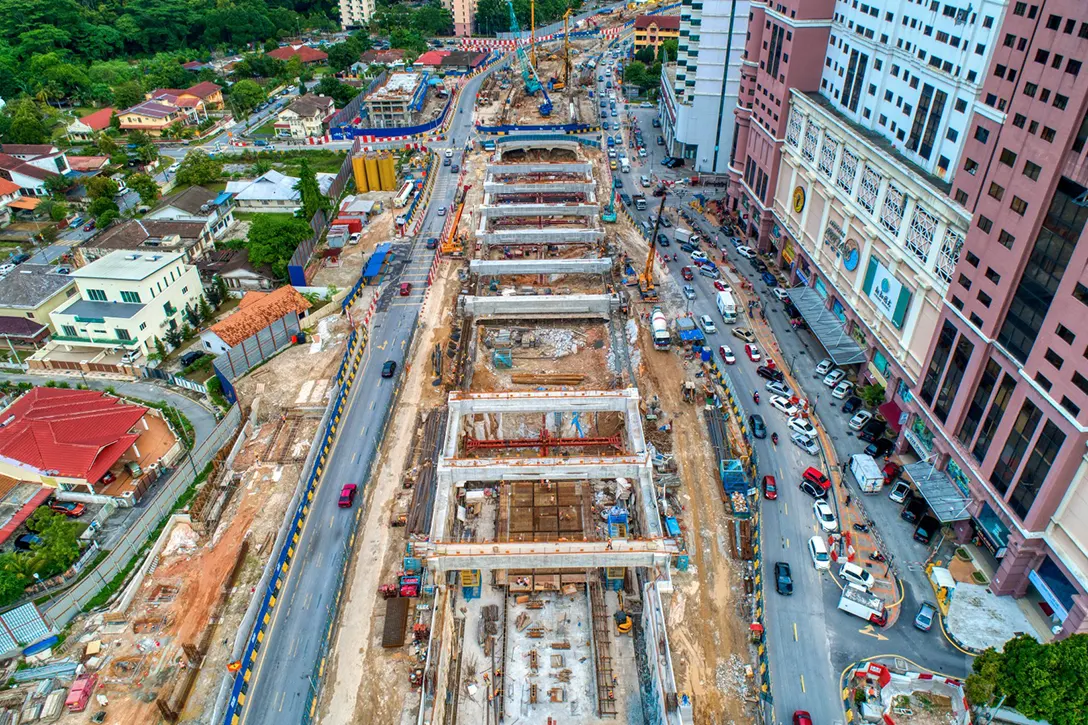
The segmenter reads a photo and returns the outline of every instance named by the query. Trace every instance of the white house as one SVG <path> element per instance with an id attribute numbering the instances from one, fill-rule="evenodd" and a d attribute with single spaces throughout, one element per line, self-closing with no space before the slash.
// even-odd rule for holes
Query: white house
<path id="1" fill-rule="evenodd" d="M 276 135 L 280 137 L 303 138 L 323 136 L 325 132 L 324 122 L 334 113 L 335 109 L 332 97 L 308 94 L 297 98 L 279 113 L 274 124 Z"/>
<path id="2" fill-rule="evenodd" d="M 18 185 L 23 196 L 46 196 L 50 193 L 46 187 L 46 180 L 54 176 L 73 173 L 64 152 L 50 144 L 0 144 L 0 177 Z"/>
<path id="3" fill-rule="evenodd" d="M 299 178 L 287 176 L 275 170 L 271 170 L 252 180 L 228 181 L 226 191 L 232 195 L 236 210 L 244 212 L 274 212 L 293 213 L 300 208 L 300 194 L 295 188 L 298 183 Z M 316 176 L 321 192 L 327 194 L 336 175 L 317 172 Z"/>

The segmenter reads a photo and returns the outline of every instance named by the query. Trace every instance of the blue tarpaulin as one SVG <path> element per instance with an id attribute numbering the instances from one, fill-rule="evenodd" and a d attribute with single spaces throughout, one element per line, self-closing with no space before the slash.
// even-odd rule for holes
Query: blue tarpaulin
<path id="1" fill-rule="evenodd" d="M 694 330 L 683 331 L 679 331 L 678 334 L 681 341 L 686 342 L 703 341 L 705 337 L 702 331 L 698 329 L 692 329 Z"/>
<path id="2" fill-rule="evenodd" d="M 374 251 L 368 259 L 362 274 L 362 278 L 372 278 L 378 275 L 391 249 L 392 243 L 381 243 L 376 246 Z"/>
<path id="3" fill-rule="evenodd" d="M 224 191 L 219 194 L 215 199 L 213 203 L 216 205 L 220 205 L 223 204 L 231 199 L 232 195 L 231 193 Z"/>

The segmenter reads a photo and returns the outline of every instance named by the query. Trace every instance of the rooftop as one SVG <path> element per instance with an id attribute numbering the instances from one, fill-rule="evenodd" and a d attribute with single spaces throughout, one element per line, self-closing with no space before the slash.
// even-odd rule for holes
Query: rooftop
<path id="1" fill-rule="evenodd" d="M 304 313 L 312 305 L 293 287 L 288 285 L 269 293 L 252 291 L 245 294 L 238 309 L 231 315 L 208 328 L 227 344 L 232 346 L 240 343 L 291 312 Z"/>
<path id="2" fill-rule="evenodd" d="M 17 308 L 31 310 L 39 306 L 64 289 L 74 284 L 74 280 L 67 275 L 55 274 L 54 267 L 47 265 L 24 263 L 0 280 L 0 307 Z"/>
<path id="3" fill-rule="evenodd" d="M 423 73 L 393 73 L 388 76 L 386 83 L 369 94 L 368 98 L 382 99 L 400 97 L 410 98 L 414 93 L 423 79 Z"/>
<path id="4" fill-rule="evenodd" d="M 294 188 L 300 180 L 296 177 L 287 176 L 275 170 L 271 170 L 253 180 L 228 181 L 226 191 L 240 201 L 253 200 L 299 200 L 299 192 Z M 316 175 L 322 193 L 327 193 L 336 174 L 318 173 Z"/>
<path id="5" fill-rule="evenodd" d="M 86 319 L 130 319 L 144 309 L 145 305 L 141 303 L 131 303 L 87 300 L 77 299 L 66 307 L 56 310 L 57 314 L 71 315 Z"/>
<path id="6" fill-rule="evenodd" d="M 51 144 L 0 144 L 0 153 L 18 157 L 35 157 L 59 155 L 61 152 L 57 147 Z"/>
<path id="7" fill-rule="evenodd" d="M 0 337 L 21 339 L 34 338 L 48 329 L 45 325 L 25 317 L 7 316 L 0 316 Z"/>
<path id="8" fill-rule="evenodd" d="M 19 185 L 0 177 L 0 197 L 6 196 L 18 193 L 20 189 Z"/>
<path id="9" fill-rule="evenodd" d="M 299 97 L 290 103 L 284 111 L 292 111 L 301 117 L 310 117 L 316 115 L 325 115 L 334 111 L 334 103 L 332 98 L 322 95 L 309 94 Z"/>
<path id="10" fill-rule="evenodd" d="M 680 26 L 680 19 L 679 15 L 639 15 L 635 21 L 635 29 L 646 29 L 653 25 L 662 30 L 674 30 L 678 31 Z"/>
<path id="11" fill-rule="evenodd" d="M 101 131 L 108 127 L 112 116 L 116 111 L 112 108 L 108 107 L 93 112 L 79 119 L 78 122 L 90 128 L 95 131 Z"/>
<path id="12" fill-rule="evenodd" d="M 128 432 L 146 415 L 147 407 L 128 404 L 103 392 L 72 390 L 38 387 L 28 391 L 0 414 L 0 456 L 27 466 L 38 473 L 92 481 L 100 479 L 137 439 L 138 434 Z"/>
<path id="13" fill-rule="evenodd" d="M 131 113 L 156 118 L 167 118 L 177 112 L 177 107 L 154 101 L 144 101 L 124 111 L 124 113 Z"/>
<path id="14" fill-rule="evenodd" d="M 178 253 L 134 254 L 124 251 L 115 251 L 100 259 L 72 272 L 72 276 L 82 279 L 101 279 L 142 280 L 163 268 L 183 260 L 183 255 Z"/>
<path id="15" fill-rule="evenodd" d="M 98 249 L 125 250 L 168 247 L 175 243 L 175 237 L 182 247 L 192 246 L 198 242 L 205 225 L 199 221 L 187 221 L 131 220 L 110 227 L 96 236 L 84 242 L 81 246 L 86 249 Z"/>
<path id="16" fill-rule="evenodd" d="M 218 194 L 201 186 L 192 186 L 165 198 L 160 201 L 154 210 L 158 210 L 168 207 L 174 207 L 195 215 L 206 215 L 211 212 L 202 212 L 202 206 L 213 204 Z"/>
<path id="17" fill-rule="evenodd" d="M 289 46 L 285 46 L 269 52 L 265 55 L 280 60 L 287 61 L 296 56 L 304 63 L 309 63 L 327 60 L 327 54 L 319 50 L 304 45 L 299 47 Z"/>
<path id="18" fill-rule="evenodd" d="M 44 180 L 59 175 L 59 172 L 42 169 L 7 153 L 0 152 L 0 168 L 41 180 Z"/>

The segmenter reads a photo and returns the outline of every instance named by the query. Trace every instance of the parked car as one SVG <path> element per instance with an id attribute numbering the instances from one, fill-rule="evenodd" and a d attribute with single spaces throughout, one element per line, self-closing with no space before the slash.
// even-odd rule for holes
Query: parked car
<path id="1" fill-rule="evenodd" d="M 761 355 L 758 346 L 750 343 L 745 345 L 745 352 L 748 358 L 753 362 L 757 362 L 761 360 Z"/>
<path id="2" fill-rule="evenodd" d="M 82 227 L 84 232 L 89 232 L 95 229 L 96 225 L 96 220 L 92 220 Z"/>
<path id="3" fill-rule="evenodd" d="M 179 361 L 183 367 L 188 367 L 205 356 L 205 352 L 198 350 L 192 350 L 183 354 L 179 357 Z"/>
<path id="4" fill-rule="evenodd" d="M 812 438 L 803 434 L 795 432 L 791 436 L 792 442 L 809 454 L 815 456 L 819 455 L 820 448 L 817 442 Z"/>
<path id="5" fill-rule="evenodd" d="M 412 286 L 411 282 L 402 282 L 399 287 L 399 295 L 403 297 L 407 297 L 411 294 Z"/>
<path id="6" fill-rule="evenodd" d="M 824 491 L 828 491 L 831 487 L 831 480 L 821 471 L 814 467 L 808 467 L 802 474 L 802 480 L 807 481 L 818 487 Z"/>
<path id="7" fill-rule="evenodd" d="M 688 266 L 684 266 L 681 270 L 681 275 L 684 280 L 689 281 L 693 280 L 694 276 L 692 269 Z"/>
<path id="8" fill-rule="evenodd" d="M 895 482 L 898 481 L 903 469 L 901 465 L 893 461 L 888 461 L 882 469 L 884 477 L 885 484 L 890 485 Z"/>
<path id="9" fill-rule="evenodd" d="M 847 584 L 851 584 L 868 591 L 872 589 L 876 582 L 875 578 L 870 572 L 858 565 L 850 562 L 844 562 L 840 568 L 839 573 L 839 577 Z"/>
<path id="10" fill-rule="evenodd" d="M 73 518 L 81 516 L 85 513 L 86 508 L 83 503 L 66 501 L 59 501 L 55 499 L 51 499 L 48 503 L 50 510 L 61 513 Z"/>
<path id="11" fill-rule="evenodd" d="M 14 546 L 17 550 L 30 551 L 35 547 L 44 543 L 43 539 L 36 534 L 30 533 L 26 533 L 16 538 L 14 542 Z"/>
<path id="12" fill-rule="evenodd" d="M 746 246 L 742 245 L 735 248 L 738 254 L 746 259 L 750 260 L 755 258 L 756 254 L 754 250 Z"/>
<path id="13" fill-rule="evenodd" d="M 850 430 L 859 431 L 872 420 L 873 415 L 870 411 L 862 410 L 854 415 L 849 422 L 848 426 Z"/>
<path id="14" fill-rule="evenodd" d="M 833 388 L 845 377 L 846 373 L 842 370 L 836 368 L 829 372 L 825 377 L 823 381 L 824 385 Z"/>
<path id="15" fill-rule="evenodd" d="M 800 490 L 806 494 L 816 499 L 825 498 L 829 495 L 826 490 L 822 489 L 808 481 L 802 481 L 799 485 Z"/>
<path id="16" fill-rule="evenodd" d="M 757 367 L 756 371 L 759 376 L 770 381 L 781 382 L 784 380 L 784 374 L 778 369 L 765 365 Z"/>
<path id="17" fill-rule="evenodd" d="M 776 287 L 771 291 L 775 297 L 781 301 L 784 301 L 788 299 L 788 294 L 786 290 L 780 287 Z"/>
<path id="18" fill-rule="evenodd" d="M 815 371 L 816 375 L 827 375 L 834 367 L 834 362 L 830 359 L 825 358 L 817 364 Z"/>
<path id="19" fill-rule="evenodd" d="M 753 331 L 747 328 L 737 327 L 733 327 L 731 333 L 736 337 L 750 343 L 755 341 L 755 337 Z"/>
<path id="20" fill-rule="evenodd" d="M 793 581 L 789 564 L 785 562 L 776 562 L 774 566 L 775 582 L 776 591 L 782 595 L 791 595 L 793 592 Z"/>
<path id="21" fill-rule="evenodd" d="M 926 545 L 928 545 L 933 537 L 940 529 L 940 523 L 935 517 L 928 515 L 922 518 L 915 530 L 913 536 L 914 540 Z"/>
<path id="22" fill-rule="evenodd" d="M 354 499 L 357 489 L 357 485 L 353 483 L 347 483 L 343 485 L 338 502 L 338 508 L 349 508 L 353 506 Z"/>
<path id="23" fill-rule="evenodd" d="M 761 274 L 761 279 L 764 283 L 773 288 L 777 285 L 777 278 L 773 274 L 768 271 Z"/>
<path id="24" fill-rule="evenodd" d="M 858 435 L 859 439 L 869 442 L 875 441 L 883 436 L 887 428 L 887 423 L 882 420 L 874 418 L 861 429 Z"/>
<path id="25" fill-rule="evenodd" d="M 728 288 L 726 284 L 719 279 L 718 279 L 713 282 L 713 285 L 717 291 L 726 291 Z"/>
<path id="26" fill-rule="evenodd" d="M 762 486 L 764 498 L 768 500 L 777 500 L 777 489 L 775 477 L 769 475 L 765 475 L 762 480 Z"/>
<path id="27" fill-rule="evenodd" d="M 937 610 L 936 605 L 928 601 L 923 601 L 920 606 L 917 614 L 913 621 L 914 626 L 919 630 L 927 632 L 931 629 Z"/>
<path id="28" fill-rule="evenodd" d="M 836 385 L 832 392 L 832 397 L 839 399 L 845 399 L 852 391 L 854 386 L 852 382 L 843 380 Z"/>
<path id="29" fill-rule="evenodd" d="M 809 420 L 797 416 L 793 416 L 787 422 L 787 427 L 797 433 L 808 436 L 810 438 L 815 438 L 817 434 L 816 430 Z"/>
<path id="30" fill-rule="evenodd" d="M 903 503 L 910 493 L 910 484 L 904 481 L 897 481 L 889 494 L 889 499 L 896 503 Z"/>
<path id="31" fill-rule="evenodd" d="M 819 525 L 823 531 L 830 532 L 838 531 L 838 524 L 837 519 L 830 505 L 825 500 L 816 500 L 813 505 L 813 511 Z"/>
<path id="32" fill-rule="evenodd" d="M 718 349 L 719 355 L 725 364 L 729 364 L 730 365 L 735 363 L 736 359 L 734 354 L 730 347 L 722 345 Z"/>
<path id="33" fill-rule="evenodd" d="M 767 383 L 765 387 L 772 394 L 787 397 L 791 397 L 793 393 L 789 386 L 780 381 L 776 381 L 772 380 Z"/>
<path id="34" fill-rule="evenodd" d="M 767 431 L 765 423 L 760 414 L 753 414 L 749 416 L 749 426 L 754 437 L 758 439 L 764 439 L 767 435 Z"/>
<path id="35" fill-rule="evenodd" d="M 808 546 L 814 567 L 818 570 L 830 570 L 830 556 L 827 548 L 826 543 L 822 537 L 817 535 L 810 538 L 808 542 Z"/>
<path id="36" fill-rule="evenodd" d="M 894 443 L 886 438 L 881 438 L 874 441 L 864 449 L 864 453 L 875 458 L 881 458 L 887 455 L 894 449 Z"/>
<path id="37" fill-rule="evenodd" d="M 381 378 L 390 378 L 394 375 L 396 368 L 396 362 L 391 360 L 385 362 L 382 367 L 381 374 Z"/>
<path id="38" fill-rule="evenodd" d="M 776 395 L 771 395 L 769 401 L 772 407 L 790 417 L 797 415 L 801 411 L 787 397 Z"/>
<path id="39" fill-rule="evenodd" d="M 849 414 L 853 413 L 861 408 L 863 402 L 858 396 L 852 396 L 843 403 L 841 408 L 843 412 Z"/>
<path id="40" fill-rule="evenodd" d="M 909 523 L 915 523 L 925 516 L 928 511 L 928 506 L 923 498 L 917 498 L 909 497 L 907 503 L 900 512 L 900 517 Z"/>

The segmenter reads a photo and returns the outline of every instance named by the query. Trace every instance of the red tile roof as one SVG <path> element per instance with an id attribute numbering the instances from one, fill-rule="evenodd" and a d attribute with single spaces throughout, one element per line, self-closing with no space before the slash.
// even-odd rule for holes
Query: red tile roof
<path id="1" fill-rule="evenodd" d="M 291 46 L 286 46 L 277 49 L 266 54 L 268 56 L 283 61 L 287 61 L 296 56 L 298 56 L 302 63 L 312 63 L 326 60 L 328 57 L 326 53 L 306 46 L 300 46 L 296 48 Z"/>
<path id="2" fill-rule="evenodd" d="M 680 26 L 680 17 L 677 15 L 641 15 L 636 18 L 635 25 L 635 29 L 646 29 L 655 24 L 659 30 L 678 31 Z"/>
<path id="3" fill-rule="evenodd" d="M 188 88 L 185 92 L 199 97 L 203 99 L 206 99 L 222 89 L 221 87 L 214 83 L 209 81 L 205 81 L 196 84 Z"/>
<path id="4" fill-rule="evenodd" d="M 128 433 L 146 414 L 147 407 L 127 403 L 98 391 L 83 391 L 39 387 L 30 390 L 0 414 L 0 456 L 19 462 L 41 473 L 97 482 L 137 439 L 139 434 Z"/>
<path id="5" fill-rule="evenodd" d="M 290 312 L 303 313 L 312 305 L 293 287 L 288 285 L 270 293 L 248 292 L 240 302 L 239 309 L 225 319 L 211 326 L 209 330 L 214 333 L 225 343 L 232 346 L 236 345 L 272 324 Z"/>
<path id="6" fill-rule="evenodd" d="M 0 169 L 5 169 L 12 172 L 18 173 L 38 179 L 42 180 L 59 175 L 58 172 L 49 171 L 27 163 L 5 153 L 0 153 Z"/>
<path id="7" fill-rule="evenodd" d="M 0 177 L 0 197 L 18 193 L 20 189 L 19 185 Z"/>
<path id="8" fill-rule="evenodd" d="M 80 122 L 89 127 L 95 131 L 101 131 L 108 127 L 112 116 L 115 112 L 113 108 L 107 107 L 91 113 L 79 119 Z"/>
<path id="9" fill-rule="evenodd" d="M 431 50 L 423 54 L 415 61 L 414 65 L 431 66 L 439 66 L 444 58 L 449 55 L 449 51 Z"/>

